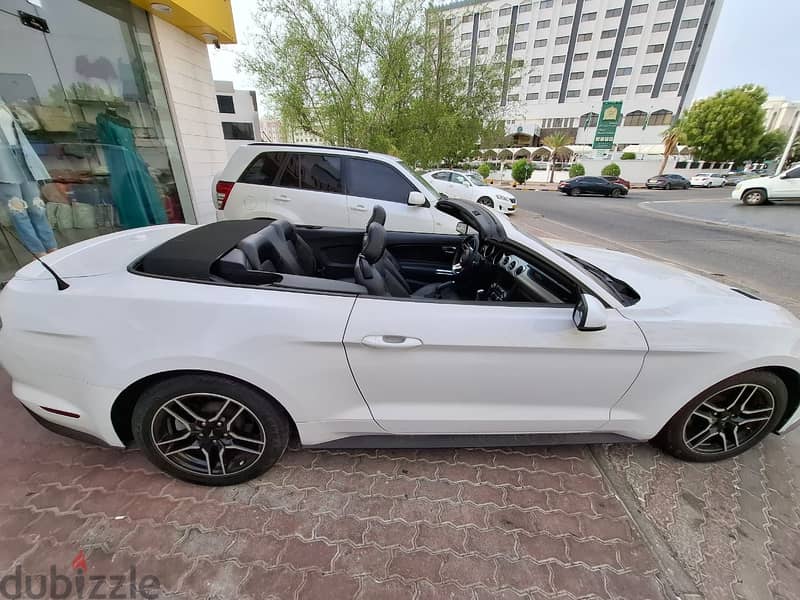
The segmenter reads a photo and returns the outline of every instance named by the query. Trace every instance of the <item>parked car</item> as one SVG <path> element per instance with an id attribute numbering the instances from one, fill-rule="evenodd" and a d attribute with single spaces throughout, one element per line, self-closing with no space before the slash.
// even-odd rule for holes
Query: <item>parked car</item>
<path id="1" fill-rule="evenodd" d="M 656 440 L 668 453 L 683 459 L 703 462 L 729 458 L 749 449 L 771 432 L 786 433 L 800 424 L 796 398 L 787 397 L 800 377 L 800 321 L 784 309 L 726 285 L 668 265 L 614 251 L 563 242 L 554 248 L 517 230 L 507 218 L 469 200 L 442 199 L 436 209 L 469 225 L 474 234 L 458 235 L 386 231 L 380 205 L 365 230 L 295 226 L 284 220 L 228 220 L 201 226 L 175 224 L 123 231 L 71 245 L 46 256 L 47 266 L 62 277 L 59 283 L 38 261 L 21 268 L 0 293 L 0 361 L 11 376 L 13 393 L 39 423 L 56 431 L 120 448 L 135 443 L 152 463 L 175 477 L 211 486 L 239 483 L 264 473 L 283 453 L 292 434 L 304 446 L 495 445 L 593 441 Z"/>
<path id="2" fill-rule="evenodd" d="M 732 199 L 738 200 L 747 205 L 758 205 L 773 202 L 800 200 L 800 165 L 778 175 L 752 178 L 739 182 L 735 187 L 731 195 Z"/>
<path id="3" fill-rule="evenodd" d="M 441 169 L 427 172 L 422 176 L 439 192 L 453 198 L 460 198 L 473 201 L 503 213 L 509 214 L 516 211 L 516 198 L 510 193 L 487 184 L 479 174 L 445 169 Z"/>
<path id="4" fill-rule="evenodd" d="M 396 157 L 355 149 L 321 146 L 254 143 L 238 147 L 223 170 L 215 180 L 215 201 L 218 219 L 239 219 L 262 218 L 285 219 L 294 224 L 323 225 L 330 227 L 364 228 L 375 204 L 381 205 L 390 216 L 393 229 L 400 231 L 456 233 L 456 220 L 433 208 L 440 195 L 429 183 Z"/>
<path id="5" fill-rule="evenodd" d="M 559 191 L 571 196 L 575 196 L 585 194 L 596 194 L 614 197 L 625 196 L 628 192 L 628 188 L 620 183 L 609 181 L 603 177 L 583 176 L 579 176 L 570 179 L 561 181 L 558 186 Z"/>
<path id="6" fill-rule="evenodd" d="M 729 186 L 734 186 L 740 182 L 752 178 L 756 177 L 759 175 L 749 172 L 731 172 L 725 175 L 726 185 Z"/>
<path id="7" fill-rule="evenodd" d="M 613 183 L 618 183 L 624 186 L 629 190 L 630 190 L 631 185 L 630 181 L 617 176 L 603 176 L 604 179 Z"/>
<path id="8" fill-rule="evenodd" d="M 668 190 L 675 189 L 689 189 L 690 185 L 690 181 L 681 175 L 675 174 L 665 174 L 649 178 L 646 183 L 647 189 L 664 189 Z"/>
<path id="9" fill-rule="evenodd" d="M 690 185 L 693 187 L 703 187 L 707 188 L 716 187 L 724 187 L 726 183 L 725 175 L 714 173 L 701 173 L 693 176 L 690 181 Z"/>

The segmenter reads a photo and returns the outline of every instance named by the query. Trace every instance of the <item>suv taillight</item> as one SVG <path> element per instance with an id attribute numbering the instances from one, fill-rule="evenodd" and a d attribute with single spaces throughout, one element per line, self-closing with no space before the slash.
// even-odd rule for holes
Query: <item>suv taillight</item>
<path id="1" fill-rule="evenodd" d="M 234 182 L 222 181 L 218 181 L 216 185 L 216 208 L 219 210 L 223 210 L 234 186 Z"/>

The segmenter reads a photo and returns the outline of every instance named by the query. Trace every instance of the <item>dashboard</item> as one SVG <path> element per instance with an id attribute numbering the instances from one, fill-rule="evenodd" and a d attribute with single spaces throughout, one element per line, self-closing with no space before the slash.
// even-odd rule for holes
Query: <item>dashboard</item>
<path id="1" fill-rule="evenodd" d="M 544 269 L 529 262 L 515 253 L 507 252 L 497 246 L 487 244 L 481 247 L 480 252 L 485 262 L 506 273 L 512 282 L 512 287 L 516 287 L 527 296 L 531 297 L 535 301 L 554 304 L 571 302 L 576 293 L 570 287 L 549 273 Z"/>

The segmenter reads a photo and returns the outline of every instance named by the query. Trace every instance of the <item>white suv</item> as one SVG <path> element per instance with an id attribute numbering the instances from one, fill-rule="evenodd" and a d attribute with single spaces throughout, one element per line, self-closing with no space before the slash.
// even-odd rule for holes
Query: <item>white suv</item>
<path id="1" fill-rule="evenodd" d="M 800 166 L 795 166 L 779 175 L 751 178 L 738 183 L 731 194 L 732 199 L 739 200 L 746 205 L 760 205 L 768 202 L 790 200 L 800 200 Z"/>
<path id="2" fill-rule="evenodd" d="M 400 160 L 392 156 L 355 149 L 337 147 L 255 143 L 238 147 L 224 169 L 215 179 L 215 202 L 218 220 L 261 218 L 285 219 L 295 224 L 364 229 L 375 204 L 383 206 L 392 230 L 416 232 L 457 233 L 457 220 L 433 208 L 440 194 Z"/>

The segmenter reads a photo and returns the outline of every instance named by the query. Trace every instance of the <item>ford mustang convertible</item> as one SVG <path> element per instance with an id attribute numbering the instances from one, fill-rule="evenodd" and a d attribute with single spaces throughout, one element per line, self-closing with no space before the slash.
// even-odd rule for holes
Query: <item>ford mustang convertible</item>
<path id="1" fill-rule="evenodd" d="M 564 243 L 553 246 L 518 231 L 507 218 L 472 202 L 442 198 L 436 208 L 462 221 L 459 235 L 395 232 L 378 206 L 365 231 L 289 224 L 270 220 L 225 221 L 202 226 L 165 225 L 117 233 L 71 245 L 21 269 L 0 294 L 0 361 L 12 378 L 14 395 L 39 423 L 58 432 L 117 447 L 137 444 L 154 464 L 177 478 L 208 485 L 234 484 L 258 476 L 278 460 L 291 440 L 308 447 L 386 447 L 491 446 L 652 440 L 674 456 L 697 462 L 735 457 L 771 433 L 785 433 L 800 424 L 800 322 L 782 308 L 742 291 L 676 268 L 618 252 Z"/>

